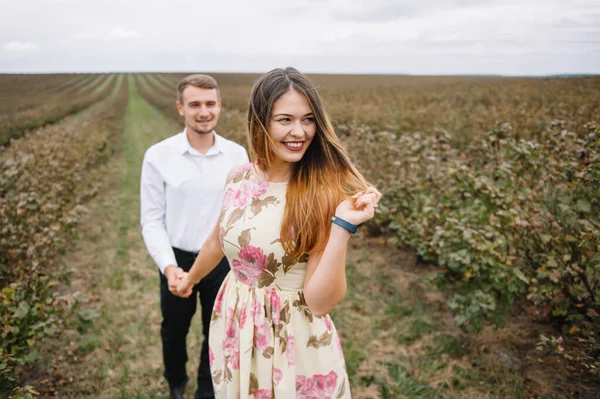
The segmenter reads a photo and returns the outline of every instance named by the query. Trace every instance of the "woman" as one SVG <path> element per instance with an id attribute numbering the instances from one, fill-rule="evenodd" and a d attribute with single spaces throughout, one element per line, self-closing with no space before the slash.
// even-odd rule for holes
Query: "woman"
<path id="1" fill-rule="evenodd" d="M 333 129 L 314 86 L 303 74 L 293 68 L 272 70 L 260 78 L 253 87 L 248 111 L 249 145 L 252 163 L 235 168 L 229 173 L 220 220 L 203 247 L 190 271 L 179 281 L 178 292 L 183 296 L 189 295 L 194 284 L 211 271 L 224 254 L 229 259 L 232 270 L 223 283 L 215 302 L 210 329 L 210 360 L 216 398 L 350 398 L 350 393 L 343 355 L 337 333 L 328 313 L 344 296 L 346 289 L 345 264 L 348 241 L 356 226 L 372 218 L 381 194 L 367 183 L 350 162 Z"/>

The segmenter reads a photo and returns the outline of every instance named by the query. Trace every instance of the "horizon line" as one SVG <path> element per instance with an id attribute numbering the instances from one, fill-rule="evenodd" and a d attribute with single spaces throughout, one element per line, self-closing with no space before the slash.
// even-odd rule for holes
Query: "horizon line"
<path id="1" fill-rule="evenodd" d="M 302 72 L 309 75 L 321 75 L 376 76 L 401 76 L 424 77 L 533 77 L 589 77 L 600 76 L 600 73 L 571 72 L 563 73 L 533 74 L 513 74 L 491 73 L 455 73 L 423 74 L 392 72 L 327 72 L 303 71 Z M 262 75 L 267 71 L 212 71 L 190 70 L 166 70 L 126 71 L 112 70 L 110 71 L 42 71 L 28 72 L 6 71 L 0 71 L 0 75 L 36 75 L 69 74 L 147 74 L 155 73 L 176 74 L 194 73 L 219 74 Z"/>

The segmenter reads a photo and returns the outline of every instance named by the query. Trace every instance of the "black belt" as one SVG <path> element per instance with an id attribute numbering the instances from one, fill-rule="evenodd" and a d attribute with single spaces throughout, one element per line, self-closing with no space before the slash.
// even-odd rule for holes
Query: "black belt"
<path id="1" fill-rule="evenodd" d="M 178 255 L 191 257 L 196 258 L 198 254 L 198 252 L 193 252 L 187 251 L 174 247 L 172 247 L 175 254 Z"/>

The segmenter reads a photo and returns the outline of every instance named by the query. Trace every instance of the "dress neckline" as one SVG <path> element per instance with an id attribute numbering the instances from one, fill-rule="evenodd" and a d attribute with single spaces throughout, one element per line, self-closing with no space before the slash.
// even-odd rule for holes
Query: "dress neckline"
<path id="1" fill-rule="evenodd" d="M 288 181 L 284 182 L 273 182 L 266 180 L 257 174 L 256 166 L 252 163 L 251 166 L 251 172 L 256 179 L 260 182 L 265 182 L 271 185 L 285 186 L 289 183 Z"/>

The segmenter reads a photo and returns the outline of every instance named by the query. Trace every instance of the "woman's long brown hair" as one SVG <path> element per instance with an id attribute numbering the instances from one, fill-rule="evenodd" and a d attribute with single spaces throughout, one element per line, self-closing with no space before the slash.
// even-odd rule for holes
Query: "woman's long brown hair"
<path id="1" fill-rule="evenodd" d="M 262 76 L 255 84 L 251 92 L 248 115 L 250 158 L 263 171 L 268 173 L 273 167 L 274 158 L 273 143 L 268 134 L 268 128 L 274 103 L 281 95 L 293 89 L 307 97 L 315 119 L 316 134 L 301 160 L 292 165 L 292 173 L 287 189 L 285 210 L 281 228 L 280 237 L 283 246 L 288 255 L 298 258 L 303 254 L 317 253 L 323 251 L 327 243 L 331 227 L 331 219 L 339 203 L 367 187 L 368 183 L 352 164 L 324 110 L 320 96 L 308 78 L 296 69 L 289 67 L 285 69 L 274 69 Z"/>

